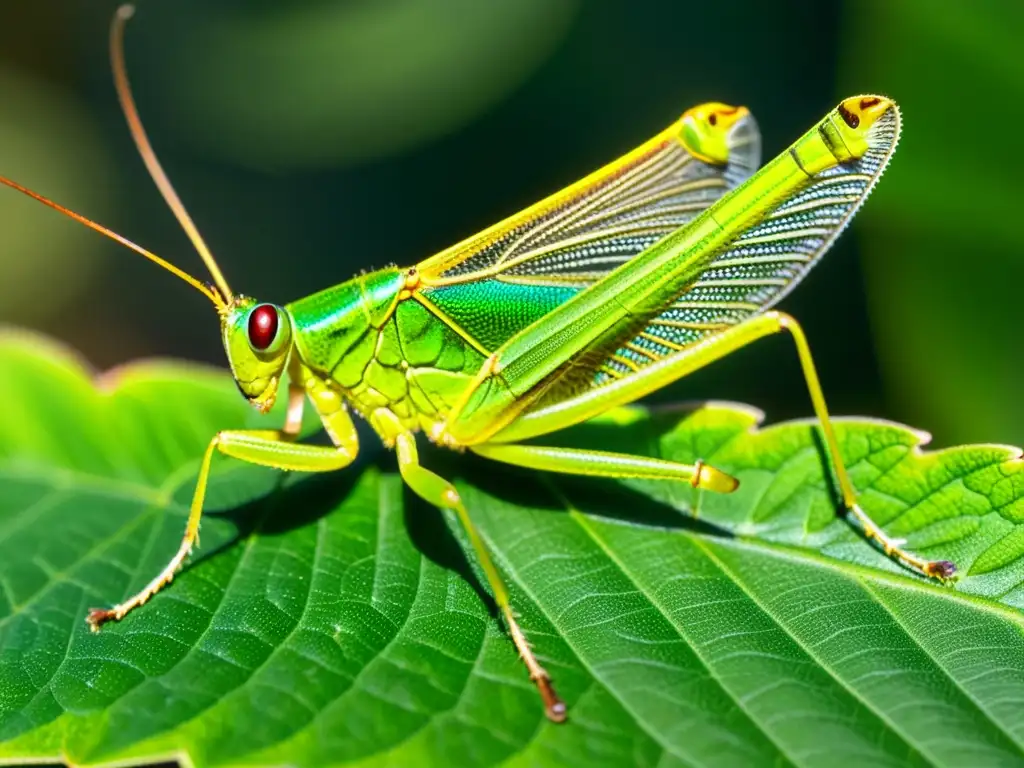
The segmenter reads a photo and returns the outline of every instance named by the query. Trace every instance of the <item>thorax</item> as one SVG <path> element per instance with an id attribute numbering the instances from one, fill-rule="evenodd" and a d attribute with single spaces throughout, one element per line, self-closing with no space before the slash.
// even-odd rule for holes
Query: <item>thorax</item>
<path id="1" fill-rule="evenodd" d="M 308 370 L 337 391 L 368 420 L 377 409 L 386 408 L 400 420 L 405 429 L 427 431 L 446 416 L 484 360 L 484 355 L 452 326 L 417 299 L 412 271 L 393 268 L 369 274 L 288 305 L 295 334 L 295 354 Z"/>

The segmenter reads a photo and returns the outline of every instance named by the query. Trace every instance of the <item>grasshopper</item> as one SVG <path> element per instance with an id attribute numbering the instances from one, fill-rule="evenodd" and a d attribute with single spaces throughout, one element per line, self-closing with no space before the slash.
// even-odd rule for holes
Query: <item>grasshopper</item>
<path id="1" fill-rule="evenodd" d="M 281 306 L 233 293 L 152 150 L 134 103 L 124 66 L 123 33 L 132 9 L 125 5 L 115 15 L 111 33 L 111 53 L 116 89 L 133 138 L 152 177 L 208 268 L 214 282 L 209 286 L 129 240 L 4 177 L 0 181 L 100 232 L 170 271 L 205 295 L 215 307 L 231 372 L 242 395 L 261 412 L 271 409 L 287 376 L 288 413 L 281 429 L 221 431 L 213 437 L 202 459 L 186 528 L 178 551 L 144 588 L 112 608 L 91 610 L 86 620 L 94 631 L 140 606 L 171 581 L 196 544 L 211 463 L 214 454 L 284 470 L 327 473 L 351 465 L 359 449 L 352 411 L 367 420 L 385 445 L 396 450 L 399 472 L 410 489 L 431 504 L 454 511 L 463 526 L 513 641 L 552 721 L 564 721 L 567 711 L 516 620 L 507 587 L 455 486 L 420 463 L 416 435 L 422 432 L 434 443 L 516 466 L 575 475 L 673 480 L 712 492 L 730 493 L 738 480 L 704 462 L 688 465 L 655 458 L 527 443 L 638 399 L 765 336 L 786 331 L 793 339 L 846 513 L 893 559 L 927 576 L 948 580 L 956 570 L 949 561 L 927 561 L 905 550 L 862 510 L 841 457 L 806 337 L 795 318 L 771 308 L 801 280 L 840 234 L 881 176 L 900 137 L 900 114 L 893 100 L 869 94 L 846 99 L 760 171 L 760 138 L 748 109 L 710 102 L 693 108 L 650 140 L 580 181 L 413 267 L 387 267 Z M 331 447 L 297 442 L 306 401 L 318 413 Z"/>

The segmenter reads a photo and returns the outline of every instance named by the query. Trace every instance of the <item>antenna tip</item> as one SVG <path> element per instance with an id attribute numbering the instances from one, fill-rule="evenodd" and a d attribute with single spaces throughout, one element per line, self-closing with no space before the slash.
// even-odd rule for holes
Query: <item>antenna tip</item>
<path id="1" fill-rule="evenodd" d="M 116 13 L 119 19 L 123 21 L 126 21 L 133 17 L 136 9 L 133 4 L 128 3 L 122 5 L 117 9 Z"/>

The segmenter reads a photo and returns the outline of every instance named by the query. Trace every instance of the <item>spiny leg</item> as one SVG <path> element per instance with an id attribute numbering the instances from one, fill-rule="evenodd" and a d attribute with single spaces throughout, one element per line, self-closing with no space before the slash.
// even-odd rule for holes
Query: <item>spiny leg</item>
<path id="1" fill-rule="evenodd" d="M 473 547 L 481 567 L 488 580 L 495 600 L 503 616 L 513 641 L 529 672 L 530 678 L 536 685 L 544 703 L 546 716 L 555 723 L 562 722 L 566 719 L 566 706 L 556 693 L 549 675 L 539 663 L 515 617 L 507 589 L 484 541 L 472 521 L 456 489 L 448 482 L 419 464 L 415 439 L 411 434 L 404 432 L 394 437 L 400 472 L 406 484 L 422 498 L 433 505 L 455 511 Z"/>
<path id="2" fill-rule="evenodd" d="M 344 443 L 333 448 L 299 444 L 294 442 L 301 420 L 301 411 L 296 405 L 293 397 L 285 430 L 243 430 L 219 432 L 210 442 L 202 461 L 184 535 L 178 550 L 161 572 L 141 590 L 130 598 L 110 609 L 92 609 L 86 618 L 93 632 L 98 631 L 105 622 L 122 619 L 127 613 L 146 602 L 172 580 L 196 544 L 214 450 L 250 463 L 279 469 L 312 472 L 326 472 L 344 468 L 354 460 L 358 449 L 354 428 L 346 412 L 340 412 L 351 428 Z M 334 424 L 335 429 L 344 429 L 343 425 Z"/>
<path id="3" fill-rule="evenodd" d="M 822 429 L 828 454 L 835 471 L 844 506 L 857 520 L 868 538 L 876 539 L 887 554 L 905 565 L 931 577 L 945 581 L 955 574 L 955 565 L 948 561 L 929 561 L 903 549 L 899 541 L 889 536 L 858 505 L 855 490 L 842 459 L 806 337 L 797 321 L 786 313 L 769 311 L 726 329 L 614 383 L 590 390 L 574 398 L 529 412 L 485 440 L 486 443 L 512 443 L 559 430 L 601 414 L 612 408 L 635 401 L 757 340 L 779 332 L 789 332 L 794 340 L 814 410 Z"/>

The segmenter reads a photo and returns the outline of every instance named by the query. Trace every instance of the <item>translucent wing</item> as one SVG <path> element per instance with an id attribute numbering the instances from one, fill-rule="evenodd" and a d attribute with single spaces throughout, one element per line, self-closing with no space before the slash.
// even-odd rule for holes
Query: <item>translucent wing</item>
<path id="1" fill-rule="evenodd" d="M 893 105 L 876 121 L 866 136 L 868 148 L 864 156 L 813 175 L 794 195 L 766 211 L 727 246 L 717 252 L 695 282 L 661 313 L 645 320 L 645 327 L 604 357 L 591 356 L 596 385 L 630 374 L 665 356 L 770 308 L 798 284 L 844 229 L 881 176 L 898 142 L 900 127 L 899 110 Z"/>
<path id="2" fill-rule="evenodd" d="M 508 338 L 674 230 L 678 229 L 746 179 L 760 162 L 760 140 L 755 121 L 743 110 L 743 117 L 730 126 L 727 136 L 728 161 L 721 165 L 698 158 L 688 147 L 683 118 L 632 152 L 563 191 L 418 265 L 424 287 L 418 296 L 486 350 L 491 352 Z"/>

